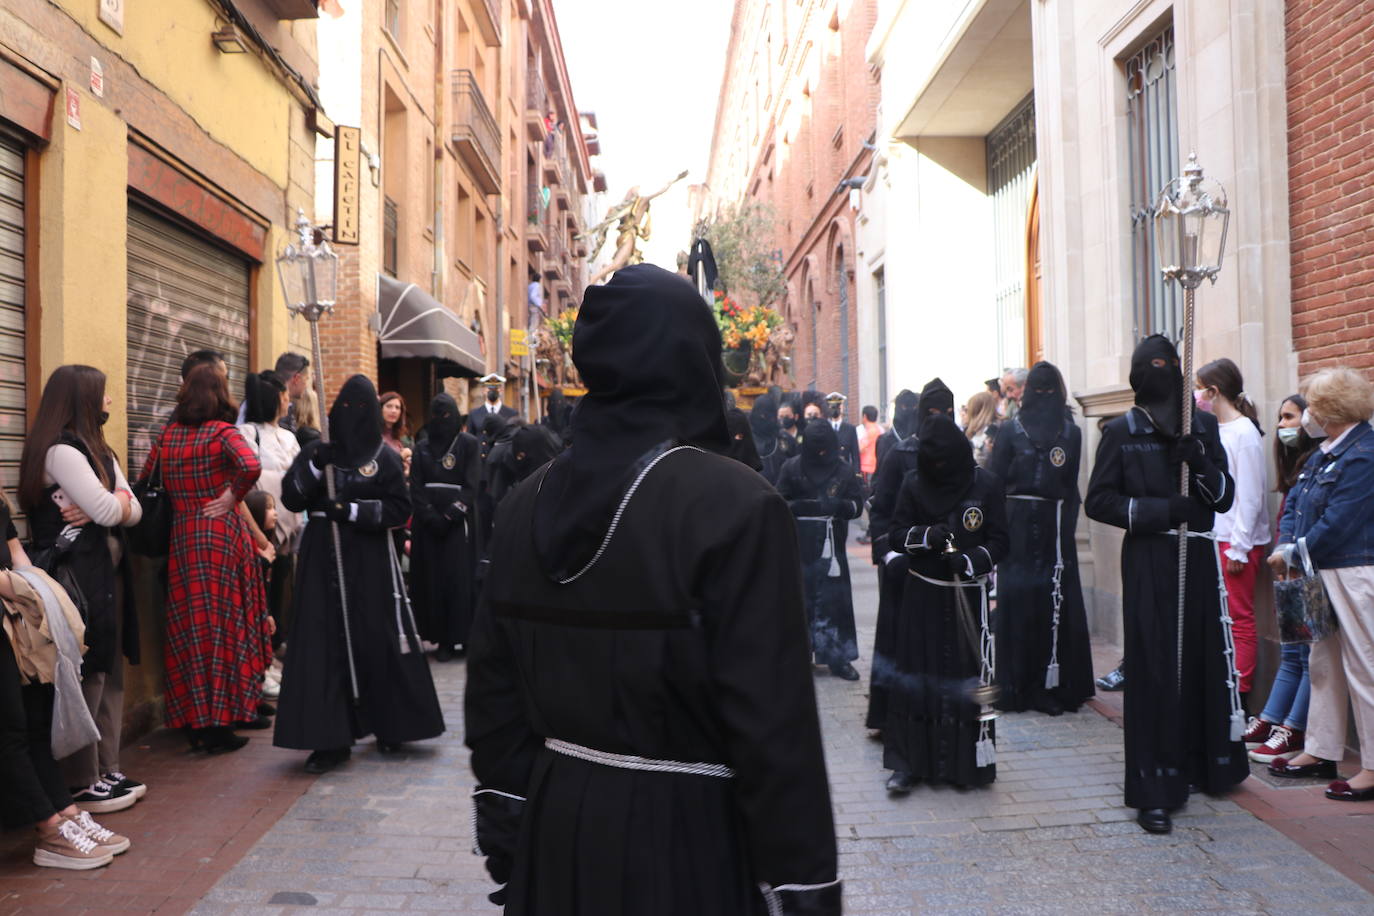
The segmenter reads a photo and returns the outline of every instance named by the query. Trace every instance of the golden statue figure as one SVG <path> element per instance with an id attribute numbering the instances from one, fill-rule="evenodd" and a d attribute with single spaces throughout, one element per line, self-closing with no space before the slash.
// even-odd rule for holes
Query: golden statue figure
<path id="1" fill-rule="evenodd" d="M 642 262 L 643 258 L 638 246 L 639 240 L 647 240 L 652 232 L 649 211 L 651 201 L 665 193 L 675 184 L 687 176 L 688 172 L 684 170 L 658 190 L 648 194 L 641 194 L 638 186 L 631 187 L 622 202 L 613 207 L 602 222 L 579 235 L 578 240 L 595 236 L 589 259 L 595 259 L 605 243 L 612 225 L 617 224 L 616 251 L 610 263 L 590 279 L 589 285 L 596 285 L 621 268 Z"/>

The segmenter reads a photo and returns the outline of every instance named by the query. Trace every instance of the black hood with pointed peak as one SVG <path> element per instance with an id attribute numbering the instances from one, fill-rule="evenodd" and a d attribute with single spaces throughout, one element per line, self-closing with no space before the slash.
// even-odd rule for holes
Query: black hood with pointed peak
<path id="1" fill-rule="evenodd" d="M 328 423 L 335 464 L 344 468 L 356 468 L 368 463 L 378 454 L 382 443 L 382 419 L 379 399 L 375 386 L 368 377 L 360 374 L 351 377 L 344 383 L 329 412 Z"/>

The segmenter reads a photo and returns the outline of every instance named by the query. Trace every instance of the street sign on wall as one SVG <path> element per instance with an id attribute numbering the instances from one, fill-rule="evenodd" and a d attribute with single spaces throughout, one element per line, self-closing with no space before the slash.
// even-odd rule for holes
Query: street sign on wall
<path id="1" fill-rule="evenodd" d="M 514 328 L 509 331 L 509 355 L 513 357 L 521 357 L 529 355 L 529 351 L 527 341 L 527 330 L 519 328 Z"/>
<path id="2" fill-rule="evenodd" d="M 335 243 L 355 245 L 359 243 L 361 150 L 361 132 L 359 127 L 337 126 L 335 132 L 334 207 L 333 231 L 332 238 Z"/>

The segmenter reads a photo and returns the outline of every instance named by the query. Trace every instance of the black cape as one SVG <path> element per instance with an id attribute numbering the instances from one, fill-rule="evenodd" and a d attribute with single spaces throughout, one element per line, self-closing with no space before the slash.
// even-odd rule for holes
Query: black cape
<path id="1" fill-rule="evenodd" d="M 1128 807 L 1176 809 L 1187 801 L 1190 783 L 1210 793 L 1222 793 L 1249 775 L 1244 744 L 1230 741 L 1230 698 L 1231 660 L 1225 653 L 1216 543 L 1205 538 L 1189 537 L 1184 631 L 1182 692 L 1178 684 L 1177 620 L 1178 538 L 1171 534 L 1170 497 L 1178 492 L 1178 466 L 1171 454 L 1174 440 L 1157 431 L 1143 408 L 1137 407 L 1105 424 L 1085 502 L 1087 517 L 1127 530 L 1122 547 L 1122 596 L 1125 637 L 1125 802 Z M 1215 416 L 1201 412 L 1194 414 L 1193 434 L 1201 440 L 1215 470 L 1210 479 L 1193 473 L 1191 531 L 1210 532 L 1214 513 L 1228 510 L 1234 493 Z"/>
<path id="2" fill-rule="evenodd" d="M 807 614 L 811 626 L 813 650 L 817 664 L 840 665 L 859 657 L 846 545 L 849 521 L 862 513 L 863 498 L 861 485 L 849 464 L 841 459 L 833 464 L 823 480 L 811 479 L 803 468 L 804 456 L 799 456 L 784 463 L 777 485 L 778 493 L 786 500 L 796 522 Z M 825 427 L 834 436 L 825 421 L 812 421 Z"/>
<path id="3" fill-rule="evenodd" d="M 275 746 L 307 750 L 346 748 L 369 733 L 391 743 L 429 739 L 444 732 L 444 722 L 428 667 L 406 609 L 394 600 L 390 529 L 404 524 L 412 511 L 401 459 L 393 450 L 382 445 L 375 456 L 376 470 L 368 477 L 363 470 L 335 468 L 337 499 L 359 504 L 357 521 L 340 523 L 350 626 L 360 697 L 356 707 L 350 699 L 347 659 L 329 520 L 313 516 L 308 521 L 298 554 L 292 620 L 273 741 Z M 324 481 L 316 478 L 309 464 L 314 444 L 299 455 L 283 481 L 282 505 L 289 511 L 322 511 L 327 505 Z"/>
<path id="4" fill-rule="evenodd" d="M 759 475 L 729 459 L 692 450 L 670 454 L 644 478 L 603 555 L 583 577 L 564 587 L 549 582 L 533 549 L 534 505 L 540 474 L 518 486 L 498 513 L 490 583 L 474 627 L 468 665 L 466 738 L 483 792 L 477 797 L 481 848 L 497 881 L 507 880 L 507 916 L 555 913 L 606 916 L 765 915 L 760 885 L 826 885 L 836 880 L 836 848 L 810 666 L 797 554 L 787 506 Z M 729 765 L 735 779 L 647 772 L 601 765 L 547 750 L 547 737 L 614 754 Z M 511 798 L 526 799 L 501 841 L 490 806 Z M 839 914 L 838 885 L 829 885 L 805 913 Z"/>
<path id="5" fill-rule="evenodd" d="M 1000 688 L 999 708 L 1006 710 L 1053 709 L 1055 705 L 1072 712 L 1094 694 L 1091 647 L 1079 573 L 1075 535 L 1081 501 L 1077 484 L 1081 458 L 1081 431 L 1069 419 L 1061 419 L 1058 433 L 1035 442 L 1019 418 L 1003 424 L 988 467 L 1005 485 L 1011 546 L 997 569 L 997 681 Z M 1060 610 L 1056 641 L 1053 621 L 1055 566 L 1059 565 Z M 1053 656 L 1057 663 L 1057 687 L 1048 687 L 1047 670 Z"/>
<path id="6" fill-rule="evenodd" d="M 413 511 L 410 578 L 412 601 L 421 638 L 445 646 L 466 645 L 476 602 L 476 583 L 480 522 L 476 503 L 481 477 L 478 439 L 460 431 L 435 448 L 433 437 L 416 448 L 412 458 L 410 484 Z"/>
<path id="7" fill-rule="evenodd" d="M 872 660 L 866 727 L 881 730 L 886 720 L 888 691 L 895 672 L 896 629 L 909 569 L 909 556 L 891 543 L 889 535 L 898 497 L 906 474 L 915 470 L 918 440 L 914 435 L 909 435 L 892 446 L 878 466 L 872 482 L 873 494 L 869 502 L 869 528 L 873 560 L 879 575 L 879 595 Z"/>
<path id="8" fill-rule="evenodd" d="M 995 763 L 979 766 L 976 751 L 980 733 L 979 708 L 968 693 L 978 682 L 980 667 L 978 651 L 961 624 L 956 587 L 934 583 L 954 581 L 939 545 L 924 547 L 928 526 L 942 523 L 951 530 L 956 547 L 972 565 L 974 584 L 959 586 L 977 627 L 985 594 L 984 578 L 1003 557 L 1009 542 L 1002 484 L 986 470 L 975 469 L 970 483 L 958 494 L 947 494 L 935 508 L 924 499 L 919 470 L 906 475 L 892 520 L 891 541 L 908 552 L 910 569 L 895 634 L 893 679 L 889 689 L 886 721 L 883 727 L 884 766 L 922 779 L 968 787 L 986 784 L 996 779 Z M 987 736 L 996 739 L 991 725 Z"/>

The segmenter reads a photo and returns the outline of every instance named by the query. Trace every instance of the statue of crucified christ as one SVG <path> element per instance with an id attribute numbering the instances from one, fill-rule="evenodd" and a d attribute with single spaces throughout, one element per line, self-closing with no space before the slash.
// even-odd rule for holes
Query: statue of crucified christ
<path id="1" fill-rule="evenodd" d="M 648 240 L 651 232 L 649 209 L 651 201 L 665 193 L 675 184 L 687 176 L 688 171 L 684 170 L 656 191 L 642 195 L 638 186 L 631 187 L 622 202 L 613 207 L 602 222 L 579 235 L 579 239 L 595 236 L 590 256 L 593 260 L 604 245 L 611 226 L 617 224 L 617 247 L 611 262 L 591 279 L 589 285 L 596 285 L 618 270 L 631 264 L 640 263 L 643 259 L 637 246 L 639 240 Z"/>

